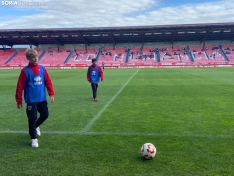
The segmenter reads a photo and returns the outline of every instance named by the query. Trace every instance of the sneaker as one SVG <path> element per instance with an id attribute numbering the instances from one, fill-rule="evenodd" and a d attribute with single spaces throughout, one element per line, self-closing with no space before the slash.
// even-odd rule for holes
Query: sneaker
<path id="1" fill-rule="evenodd" d="M 96 98 L 94 98 L 94 101 L 97 102 L 99 100 Z"/>
<path id="2" fill-rule="evenodd" d="M 38 126 L 36 129 L 37 136 L 41 136 L 40 128 Z"/>
<path id="3" fill-rule="evenodd" d="M 36 139 L 31 139 L 31 145 L 34 149 L 35 148 L 39 147 L 38 140 Z"/>

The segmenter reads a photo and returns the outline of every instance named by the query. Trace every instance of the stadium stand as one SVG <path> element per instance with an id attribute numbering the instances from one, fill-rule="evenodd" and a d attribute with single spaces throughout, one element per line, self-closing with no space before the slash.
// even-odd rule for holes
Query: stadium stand
<path id="1" fill-rule="evenodd" d="M 102 48 L 101 51 L 99 59 L 100 64 L 102 62 L 108 63 L 106 64 L 113 63 L 124 63 L 125 61 L 126 52 L 126 48 L 116 48 L 115 50 L 110 48 Z"/>
<path id="2" fill-rule="evenodd" d="M 188 54 L 186 47 L 182 47 L 178 46 L 173 48 L 173 49 L 170 47 L 168 47 L 164 46 L 166 47 L 161 47 L 159 48 L 160 56 L 160 62 L 163 63 L 188 63 L 190 62 Z"/>
<path id="3" fill-rule="evenodd" d="M 68 56 L 70 52 L 68 49 L 60 49 L 59 51 L 56 49 L 48 49 L 44 55 L 40 60 L 39 63 L 42 64 L 63 64 L 66 59 Z"/>
<path id="4" fill-rule="evenodd" d="M 97 48 L 93 48 L 87 49 L 87 53 L 85 49 L 77 48 L 78 49 L 74 49 L 73 55 L 71 57 L 67 62 L 67 64 L 84 64 L 91 63 L 91 60 L 94 58 L 96 58 L 96 56 L 99 50 Z"/>
<path id="5" fill-rule="evenodd" d="M 146 62 L 144 63 L 150 63 L 148 64 L 156 62 L 156 49 L 154 48 L 143 48 L 142 52 L 144 61 Z"/>
<path id="6" fill-rule="evenodd" d="M 156 62 L 156 49 L 152 47 L 153 48 L 131 48 L 130 51 L 128 63 L 142 64 L 145 63 L 145 64 L 148 63 L 148 64 Z"/>
<path id="7" fill-rule="evenodd" d="M 215 62 L 221 62 L 219 61 L 223 62 L 225 61 L 224 57 L 217 46 L 215 46 L 211 47 L 213 46 L 207 48 L 209 49 L 205 52 L 208 54 L 209 58 L 210 61 Z"/>
<path id="8" fill-rule="evenodd" d="M 18 50 L 18 54 L 12 58 L 12 60 L 8 63 L 11 64 L 15 64 L 28 65 L 28 60 L 26 58 L 25 54 L 26 50 L 20 50 L 19 52 Z M 37 51 L 40 55 L 40 50 L 38 50 Z"/>
<path id="9" fill-rule="evenodd" d="M 201 46 L 192 46 L 188 47 L 182 46 L 176 46 L 172 48 L 171 46 L 165 46 L 157 48 L 156 47 L 135 48 L 136 47 L 131 48 L 128 55 L 127 64 L 140 65 L 149 65 L 159 63 L 159 61 L 157 58 L 157 49 L 159 49 L 160 63 L 164 65 L 179 64 L 191 64 L 194 59 L 194 63 L 202 64 L 226 62 L 225 57 L 230 59 L 230 61 L 234 61 L 234 47 L 230 45 L 226 45 L 221 48 L 216 45 L 208 46 L 204 48 Z M 107 48 L 103 47 L 99 49 L 97 48 L 88 48 L 86 53 L 86 48 L 68 49 L 60 49 L 60 52 L 56 49 L 46 49 L 48 50 L 37 49 L 39 56 L 43 57 L 39 60 L 39 64 L 47 65 L 62 64 L 84 64 L 89 65 L 92 58 L 97 58 L 99 63 L 105 62 L 105 64 L 125 64 L 126 59 L 127 55 L 127 48 Z M 25 48 L 18 51 L 11 49 L 13 50 L 5 50 L 7 51 L 0 50 L 0 63 L 4 64 L 14 64 L 27 65 L 28 62 L 25 57 Z M 188 49 L 190 49 L 190 54 L 188 50 Z M 223 52 L 226 56 L 224 57 Z M 191 56 L 193 59 L 191 60 Z"/>
<path id="10" fill-rule="evenodd" d="M 205 62 L 224 62 L 225 60 L 222 55 L 220 51 L 219 50 L 218 46 L 208 46 L 203 49 L 203 47 L 199 46 L 194 46 L 190 47 L 190 48 L 193 55 L 195 63 L 196 62 L 202 62 L 200 63 Z"/>
<path id="11" fill-rule="evenodd" d="M 195 62 L 207 62 L 209 59 L 209 55 L 204 51 L 202 51 L 202 47 L 200 46 L 194 46 L 190 47 L 190 49 L 191 51 Z"/>
<path id="12" fill-rule="evenodd" d="M 234 46 L 230 45 L 225 45 L 224 47 L 223 45 L 223 50 L 229 59 L 230 61 L 234 61 Z"/>
<path id="13" fill-rule="evenodd" d="M 60 49 L 59 53 L 57 49 L 48 49 L 45 51 L 41 49 L 37 49 L 38 53 L 43 57 L 39 61 L 40 64 L 64 64 L 65 60 L 67 64 L 90 64 L 92 58 L 97 58 L 100 64 L 104 62 L 107 64 L 124 64 L 127 56 L 126 52 L 126 48 L 116 48 L 116 49 L 104 47 L 100 49 L 96 48 L 90 48 L 86 50 L 81 48 L 74 49 L 74 51 L 69 49 Z M 167 64 L 176 63 L 174 64 L 181 63 L 187 64 L 191 63 L 191 61 L 187 47 L 183 46 L 176 46 L 172 48 L 171 46 L 166 46 L 162 47 L 159 47 L 160 63 Z M 203 50 L 203 46 L 189 46 L 194 62 L 197 63 L 220 62 L 226 61 L 224 57 L 218 46 L 206 46 Z M 158 63 L 156 51 L 157 47 L 135 48 L 134 47 L 130 49 L 128 59 L 128 64 L 134 64 L 139 65 L 144 64 L 148 65 Z M 12 50 L 0 51 L 0 61 L 3 65 L 7 61 L 8 64 L 17 64 L 26 65 L 28 62 L 25 57 L 25 49 L 21 49 L 20 51 Z M 224 52 L 230 60 L 230 61 L 234 61 L 234 47 L 226 45 L 222 48 Z"/>
<path id="14" fill-rule="evenodd" d="M 0 63 L 3 64 L 11 58 L 16 52 L 16 50 L 4 50 L 6 51 L 1 50 L 0 55 Z"/>

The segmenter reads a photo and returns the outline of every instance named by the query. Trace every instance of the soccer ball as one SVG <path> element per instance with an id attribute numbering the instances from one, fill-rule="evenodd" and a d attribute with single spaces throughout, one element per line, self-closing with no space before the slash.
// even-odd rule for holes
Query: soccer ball
<path id="1" fill-rule="evenodd" d="M 155 157 L 156 153 L 156 148 L 153 144 L 149 143 L 145 143 L 141 148 L 141 152 L 142 156 L 146 159 L 153 159 Z"/>

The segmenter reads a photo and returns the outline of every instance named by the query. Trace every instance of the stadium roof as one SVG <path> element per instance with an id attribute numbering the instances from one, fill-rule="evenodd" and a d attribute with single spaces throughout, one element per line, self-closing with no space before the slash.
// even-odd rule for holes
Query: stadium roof
<path id="1" fill-rule="evenodd" d="M 68 44 L 85 44 L 87 45 L 97 43 L 132 43 L 163 42 L 188 41 L 198 41 L 203 42 L 209 40 L 227 40 L 234 41 L 234 22 L 230 23 L 221 23 L 199 24 L 164 25 L 138 26 L 110 27 L 99 27 L 77 28 L 49 28 L 21 29 L 0 29 L 0 45 L 7 45 L 9 46 L 27 44 L 34 45 L 36 46 L 40 44 L 57 44 L 61 45 Z"/>

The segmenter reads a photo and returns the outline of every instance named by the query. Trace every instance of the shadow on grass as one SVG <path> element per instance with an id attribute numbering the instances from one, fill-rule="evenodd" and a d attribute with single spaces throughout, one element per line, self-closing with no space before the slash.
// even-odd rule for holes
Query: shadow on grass
<path id="1" fill-rule="evenodd" d="M 151 162 L 151 159 L 145 159 L 145 158 L 141 156 L 138 156 L 136 157 L 139 162 Z"/>
<path id="2" fill-rule="evenodd" d="M 1 145 L 1 147 L 0 148 L 5 149 L 3 148 L 10 150 L 8 149 L 23 148 L 30 148 L 31 146 L 31 140 L 29 135 L 27 134 L 5 134 L 0 137 Z"/>

